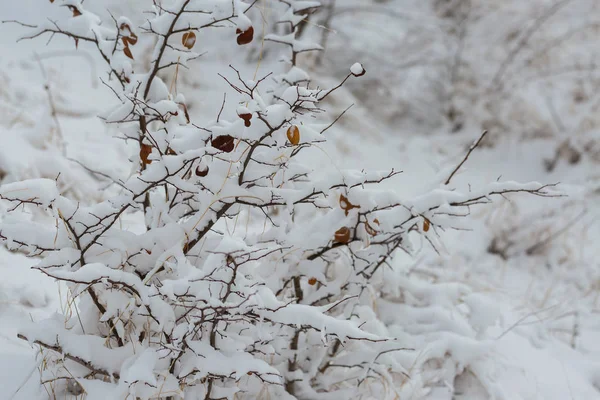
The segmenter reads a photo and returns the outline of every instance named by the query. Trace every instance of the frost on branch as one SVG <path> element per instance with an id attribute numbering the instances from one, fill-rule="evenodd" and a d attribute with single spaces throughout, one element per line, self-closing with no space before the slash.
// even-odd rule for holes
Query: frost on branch
<path id="1" fill-rule="evenodd" d="M 183 95 L 172 94 L 158 72 L 187 63 L 197 56 L 193 32 L 212 27 L 235 30 L 238 45 L 248 40 L 252 24 L 243 14 L 252 6 L 239 1 L 177 1 L 168 6 L 156 4 L 145 24 L 135 29 L 127 18 L 114 19 L 114 28 L 106 27 L 79 2 L 67 2 L 71 9 L 65 20 L 34 28 L 33 37 L 47 33 L 64 35 L 94 46 L 105 61 L 117 103 L 103 116 L 107 122 L 118 126 L 124 137 L 137 143 L 130 178 L 122 184 L 121 193 L 95 205 L 83 205 L 60 194 L 52 180 L 30 180 L 2 187 L 0 197 L 15 213 L 0 225 L 0 238 L 10 247 L 25 248 L 33 254 L 45 256 L 37 267 L 42 273 L 68 284 L 78 308 L 72 317 L 52 319 L 22 330 L 20 337 L 39 346 L 44 356 L 42 382 L 58 394 L 77 386 L 91 398 L 189 399 L 254 398 L 266 394 L 275 398 L 340 399 L 375 393 L 377 398 L 396 398 L 404 390 L 398 376 L 408 376 L 402 353 L 410 351 L 380 317 L 372 302 L 387 286 L 382 274 L 398 250 L 411 252 L 409 233 L 414 230 L 436 246 L 442 229 L 458 227 L 474 205 L 490 201 L 493 196 L 519 191 L 546 197 L 554 193 L 541 184 L 496 183 L 464 193 L 439 181 L 438 188 L 411 200 L 377 187 L 399 172 L 317 171 L 304 150 L 327 139 L 311 122 L 314 114 L 322 111 L 319 103 L 348 80 L 366 73 L 361 64 L 354 65 L 339 85 L 329 89 L 311 89 L 307 74 L 296 67 L 296 55 L 318 47 L 296 40 L 298 25 L 317 2 L 290 0 L 281 20 L 292 25 L 288 36 L 269 36 L 269 40 L 287 45 L 292 54 L 289 71 L 269 88 L 269 74 L 255 81 L 246 79 L 235 67 L 223 68 L 220 76 L 228 83 L 238 105 L 236 119 L 222 120 L 220 111 L 213 121 L 192 122 Z M 20 222 L 21 209 L 44 208 L 57 222 L 51 230 Z M 156 39 L 150 63 L 134 66 L 138 32 L 148 33 Z M 146 230 L 140 235 L 121 227 L 120 217 L 137 211 L 144 214 Z M 271 91 L 273 99 L 264 99 L 260 93 Z"/>

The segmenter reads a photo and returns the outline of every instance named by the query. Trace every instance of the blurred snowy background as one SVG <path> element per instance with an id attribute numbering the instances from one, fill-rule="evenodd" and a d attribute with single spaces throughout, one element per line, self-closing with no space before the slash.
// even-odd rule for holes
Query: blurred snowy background
<path id="1" fill-rule="evenodd" d="M 600 399 L 600 280 L 599 259 L 600 117 L 600 1 L 591 0 L 322 0 L 323 9 L 309 19 L 303 34 L 321 43 L 326 51 L 300 60 L 317 85 L 327 86 L 345 76 L 349 66 L 358 61 L 364 65 L 368 75 L 350 83 L 326 102 L 331 116 L 352 107 L 327 134 L 329 138 L 323 168 L 399 169 L 405 172 L 386 185 L 403 194 L 419 193 L 426 181 L 442 169 L 457 163 L 484 129 L 489 131 L 484 143 L 470 157 L 457 180 L 472 185 L 498 179 L 560 183 L 567 196 L 557 199 L 513 197 L 472 213 L 470 230 L 445 233 L 442 248 L 433 249 L 428 242 L 414 244 L 421 249 L 417 258 L 399 257 L 394 261 L 395 273 L 406 277 L 406 286 L 397 288 L 404 302 L 382 300 L 379 311 L 391 330 L 417 351 L 405 385 L 414 387 L 410 399 Z M 126 145 L 112 136 L 116 134 L 97 117 L 111 100 L 111 92 L 98 81 L 100 60 L 93 51 L 64 38 L 16 41 L 28 32 L 17 24 L 0 24 L 0 177 L 2 184 L 30 177 L 57 178 L 63 191 L 86 203 L 102 199 L 111 180 L 129 176 Z M 66 290 L 30 267 L 36 261 L 3 249 L 0 253 L 0 399 L 34 399 L 45 394 L 38 392 L 34 349 L 15 336 L 19 325 L 69 308 Z M 193 116 L 213 115 L 219 110 L 227 84 L 216 77 L 221 65 L 231 63 L 248 75 L 280 69 L 278 45 L 257 40 L 247 49 L 224 47 L 218 32 L 202 33 L 197 40 L 206 54 L 178 77 L 178 90 L 186 94 L 189 111 Z M 0 19 L 34 23 L 65 11 L 46 0 L 0 0 Z M 152 2 L 139 0 L 106 0 L 85 5 L 108 20 L 107 7 L 123 16 Z M 252 19 L 264 21 L 254 37 L 274 29 L 269 0 L 259 0 Z M 135 228 L 141 218 L 132 214 L 124 220 Z M 151 56 L 138 47 L 139 58 Z"/>

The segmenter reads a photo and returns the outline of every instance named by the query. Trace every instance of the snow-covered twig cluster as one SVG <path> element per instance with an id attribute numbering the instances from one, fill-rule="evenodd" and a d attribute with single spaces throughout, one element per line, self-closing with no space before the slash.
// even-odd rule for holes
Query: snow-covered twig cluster
<path id="1" fill-rule="evenodd" d="M 113 18 L 113 27 L 107 27 L 78 0 L 63 1 L 69 12 L 65 19 L 31 27 L 30 39 L 44 34 L 63 35 L 94 46 L 105 61 L 116 103 L 103 117 L 106 123 L 117 125 L 124 138 L 137 143 L 130 179 L 119 183 L 121 193 L 95 205 L 85 205 L 61 195 L 54 180 L 38 179 L 9 184 L 0 188 L 0 198 L 11 206 L 13 216 L 0 224 L 0 237 L 7 247 L 43 257 L 36 269 L 69 285 L 72 296 L 79 299 L 77 311 L 71 318 L 58 317 L 24 328 L 19 337 L 39 345 L 45 355 L 43 381 L 55 395 L 63 391 L 87 393 L 88 398 L 181 398 L 220 399 L 274 397 L 283 398 L 340 399 L 363 395 L 394 399 L 402 388 L 396 376 L 408 373 L 395 355 L 408 349 L 387 330 L 372 302 L 386 285 L 382 272 L 399 249 L 411 253 L 409 232 L 416 232 L 436 246 L 444 229 L 459 227 L 474 205 L 490 202 L 491 197 L 516 192 L 552 197 L 552 188 L 535 183 L 498 182 L 462 193 L 448 184 L 456 169 L 435 183 L 437 188 L 411 200 L 378 189 L 378 184 L 395 176 L 399 172 L 317 171 L 306 154 L 327 138 L 311 117 L 324 111 L 320 103 L 348 80 L 367 73 L 360 63 L 353 65 L 342 83 L 329 89 L 311 88 L 308 74 L 297 67 L 296 58 L 319 47 L 295 39 L 305 14 L 318 7 L 318 2 L 288 0 L 280 22 L 290 25 L 289 35 L 268 35 L 266 40 L 289 46 L 289 72 L 272 80 L 269 74 L 258 80 L 248 80 L 232 65 L 220 72 L 236 99 L 238 118 L 227 122 L 219 112 L 212 121 L 192 122 L 183 94 L 174 95 L 158 73 L 179 68 L 196 58 L 196 32 L 210 27 L 235 30 L 238 46 L 252 42 L 254 29 L 245 13 L 254 5 L 238 0 L 178 0 L 168 5 L 156 2 L 145 24 L 137 29 L 127 17 Z M 135 47 L 142 32 L 154 38 L 151 63 L 133 66 Z M 57 223 L 51 228 L 31 221 L 18 211 L 33 208 L 46 209 Z M 120 224 L 123 215 L 143 212 L 146 231 L 136 234 Z"/>

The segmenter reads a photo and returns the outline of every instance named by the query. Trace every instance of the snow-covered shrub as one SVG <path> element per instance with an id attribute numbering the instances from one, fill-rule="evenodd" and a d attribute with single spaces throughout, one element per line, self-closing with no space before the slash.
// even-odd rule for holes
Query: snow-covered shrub
<path id="1" fill-rule="evenodd" d="M 352 65 L 343 81 L 329 89 L 311 88 L 309 76 L 296 65 L 298 56 L 319 46 L 295 39 L 305 14 L 320 5 L 316 2 L 288 0 L 279 21 L 288 26 L 289 33 L 267 35 L 266 40 L 286 45 L 287 72 L 271 81 L 270 74 L 255 80 L 245 78 L 234 66 L 223 66 L 219 73 L 232 89 L 214 119 L 192 123 L 183 94 L 175 94 L 159 74 L 179 69 L 198 57 L 197 31 L 218 27 L 234 46 L 251 43 L 255 29 L 245 13 L 255 5 L 238 0 L 180 0 L 158 3 L 144 13 L 148 21 L 138 28 L 125 16 L 104 24 L 78 0 L 66 0 L 65 19 L 34 26 L 28 36 L 61 35 L 96 49 L 104 60 L 116 102 L 101 118 L 118 128 L 125 139 L 135 144 L 129 179 L 120 183 L 121 192 L 104 201 L 88 206 L 62 194 L 53 179 L 25 180 L 0 187 L 0 198 L 12 207 L 11 216 L 0 224 L 0 238 L 10 250 L 18 248 L 43 258 L 36 269 L 69 285 L 72 297 L 79 300 L 75 312 L 66 317 L 60 315 L 24 328 L 19 336 L 40 347 L 42 379 L 50 397 L 86 394 L 87 399 L 139 398 L 144 399 L 250 399 L 261 398 L 334 399 L 365 398 L 392 399 L 424 384 L 411 385 L 406 345 L 394 322 L 384 319 L 395 306 L 377 310 L 380 296 L 420 293 L 408 280 L 402 288 L 384 274 L 399 251 L 412 252 L 411 234 L 419 235 L 438 247 L 443 229 L 461 228 L 472 207 L 489 202 L 492 197 L 520 191 L 546 197 L 554 192 L 539 183 L 498 182 L 461 192 L 450 181 L 466 159 L 455 168 L 447 170 L 421 196 L 410 198 L 379 189 L 378 184 L 397 175 L 398 171 L 318 170 L 313 165 L 330 124 L 314 124 L 313 116 L 324 111 L 319 104 L 347 81 L 367 73 L 360 63 Z M 154 41 L 149 63 L 139 62 L 136 46 L 144 33 Z M 32 221 L 20 210 L 45 209 L 56 223 L 48 226 Z M 144 215 L 141 232 L 122 225 L 120 219 L 131 212 Z M 462 291 L 421 291 L 420 295 L 450 296 L 452 302 Z M 229 121 L 222 117 L 223 108 L 234 105 L 238 118 Z M 443 360 L 447 347 L 435 354 Z"/>

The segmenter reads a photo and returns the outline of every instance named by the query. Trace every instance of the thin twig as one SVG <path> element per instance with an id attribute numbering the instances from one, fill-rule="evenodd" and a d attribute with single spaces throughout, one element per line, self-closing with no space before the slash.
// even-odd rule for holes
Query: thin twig
<path id="1" fill-rule="evenodd" d="M 333 122 L 320 132 L 322 134 L 327 130 L 337 123 L 340 118 L 356 104 L 353 103 L 342 112 Z"/>
<path id="2" fill-rule="evenodd" d="M 478 147 L 481 142 L 488 132 L 487 130 L 484 130 L 479 138 L 469 149 L 467 153 L 463 159 L 457 166 L 453 171 L 448 178 L 445 183 L 445 185 L 448 185 L 453 177 L 456 173 L 462 166 L 467 160 L 474 149 Z"/>
<path id="3" fill-rule="evenodd" d="M 224 93 L 223 101 L 219 112 L 217 118 L 216 122 L 219 123 L 220 118 L 226 102 L 226 93 Z"/>

